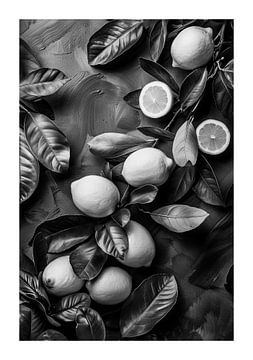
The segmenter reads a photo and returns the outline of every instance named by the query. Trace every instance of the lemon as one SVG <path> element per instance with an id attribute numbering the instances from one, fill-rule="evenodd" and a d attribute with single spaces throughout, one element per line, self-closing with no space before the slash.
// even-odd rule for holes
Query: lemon
<path id="1" fill-rule="evenodd" d="M 173 160 L 166 156 L 161 150 L 153 148 L 145 148 L 136 151 L 129 155 L 125 161 L 122 170 L 122 174 L 125 179 L 127 183 L 135 187 L 148 184 L 161 185 L 166 182 L 169 176 L 171 169 L 173 165 Z"/>
<path id="2" fill-rule="evenodd" d="M 139 98 L 139 105 L 142 112 L 147 116 L 151 118 L 159 118 L 166 115 L 172 107 L 173 101 L 173 97 L 172 92 L 168 85 L 160 81 L 154 81 L 145 85 L 142 89 Z"/>
<path id="3" fill-rule="evenodd" d="M 120 199 L 120 195 L 117 187 L 109 180 L 101 176 L 94 175 L 90 175 L 82 178 L 76 181 L 72 182 L 71 187 L 71 191 L 74 204 L 79 209 L 88 216 L 95 217 L 99 218 L 108 216 L 113 213 Z"/>
<path id="4" fill-rule="evenodd" d="M 130 295 L 132 288 L 132 279 L 130 275 L 124 270 L 118 267 L 107 267 L 99 274 L 97 278 L 86 283 L 86 287 L 92 299 L 96 302 L 100 304 L 109 305 L 117 304 L 123 301 Z"/>
<path id="5" fill-rule="evenodd" d="M 118 259 L 121 263 L 130 267 L 138 268 L 143 266 L 147 267 L 151 265 L 155 255 L 155 244 L 153 239 L 151 235 L 147 229 L 143 226 L 137 222 L 131 220 L 124 228 L 127 234 L 128 240 L 128 249 L 125 255 L 124 260 Z"/>
<path id="6" fill-rule="evenodd" d="M 171 46 L 171 54 L 173 61 L 172 66 L 187 70 L 191 70 L 197 68 L 206 64 L 211 58 L 213 54 L 214 48 L 213 37 L 213 31 L 211 27 L 205 28 L 197 26 L 191 26 L 181 31 L 176 37 L 173 42 Z"/>
<path id="7" fill-rule="evenodd" d="M 80 290 L 84 286 L 84 281 L 77 277 L 77 276 L 74 272 L 69 260 L 69 256 L 61 256 L 50 262 L 43 271 L 42 278 L 43 283 L 48 293 L 52 294 L 56 296 L 62 296 L 76 292 Z"/>

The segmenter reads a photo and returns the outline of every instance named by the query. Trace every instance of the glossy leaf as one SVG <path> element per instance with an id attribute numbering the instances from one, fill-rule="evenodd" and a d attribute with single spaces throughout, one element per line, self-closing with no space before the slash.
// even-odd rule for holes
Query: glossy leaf
<path id="1" fill-rule="evenodd" d="M 151 31 L 149 41 L 150 54 L 153 61 L 158 61 L 164 48 L 167 36 L 167 21 L 165 20 L 158 20 L 154 25 Z"/>
<path id="2" fill-rule="evenodd" d="M 22 129 L 20 129 L 19 134 L 19 145 L 20 167 L 20 201 L 21 203 L 28 199 L 32 195 L 36 188 L 38 184 L 39 180 L 39 175 L 40 171 L 38 162 L 32 153 L 28 144 L 25 137 L 24 133 Z"/>
<path id="3" fill-rule="evenodd" d="M 120 56 L 124 54 L 134 46 L 140 39 L 142 35 L 143 31 L 143 22 L 136 20 L 113 20 L 106 24 L 94 34 L 92 36 L 89 41 L 87 46 L 88 58 L 88 63 L 93 66 L 100 65 L 104 65 L 108 64 Z"/>
<path id="4" fill-rule="evenodd" d="M 232 89 L 233 88 L 234 76 L 234 60 L 232 60 L 234 59 L 230 60 L 224 68 L 223 70 L 225 77 L 226 78 L 228 82 L 227 81 L 228 87 L 229 85 Z"/>
<path id="5" fill-rule="evenodd" d="M 175 136 L 175 134 L 167 130 L 162 129 L 157 127 L 151 126 L 142 126 L 137 128 L 140 132 L 147 136 L 149 136 L 163 140 L 167 141 L 169 140 L 173 140 Z"/>
<path id="6" fill-rule="evenodd" d="M 138 110 L 140 110 L 139 102 L 139 98 L 141 91 L 141 89 L 138 89 L 131 92 L 130 92 L 126 95 L 125 95 L 123 99 L 127 102 L 127 104 Z"/>
<path id="7" fill-rule="evenodd" d="M 206 203 L 212 205 L 221 206 L 225 206 L 225 203 L 218 180 L 212 167 L 208 161 L 204 156 L 201 156 L 200 166 L 199 170 L 199 174 L 200 178 L 199 179 L 193 188 L 193 190 L 198 197 L 199 198 Z"/>
<path id="8" fill-rule="evenodd" d="M 94 239 L 93 238 L 88 241 L 80 245 L 71 253 L 70 258 L 70 262 L 76 275 L 80 278 L 84 280 L 91 280 L 99 274 L 103 267 L 107 259 L 107 255 L 98 247 Z"/>
<path id="9" fill-rule="evenodd" d="M 87 224 L 79 225 L 61 230 L 58 232 L 51 234 L 46 237 L 46 239 L 49 244 L 48 252 L 51 253 L 60 253 L 65 251 L 85 241 L 86 240 L 93 234 L 94 230 L 94 226 L 90 223 L 91 224 Z"/>
<path id="10" fill-rule="evenodd" d="M 67 171 L 69 166 L 70 149 L 68 142 L 65 136 L 49 118 L 41 114 L 31 113 L 31 115 L 26 117 L 24 130 L 26 138 L 34 154 L 39 161 L 47 168 L 52 171 L 59 173 L 63 173 Z"/>
<path id="11" fill-rule="evenodd" d="M 175 204 L 173 205 L 165 206 L 158 209 L 152 212 L 151 215 L 152 219 L 169 230 L 174 232 L 181 233 L 194 229 L 200 225 L 209 215 L 207 212 L 199 208 L 189 206 L 187 205 Z"/>
<path id="12" fill-rule="evenodd" d="M 37 309 L 32 308 L 29 306 L 25 304 L 21 304 L 19 310 L 19 334 L 20 340 L 35 340 L 39 335 L 42 332 L 46 329 L 47 325 L 40 313 Z"/>
<path id="13" fill-rule="evenodd" d="M 193 105 L 199 100 L 205 89 L 207 80 L 208 73 L 206 68 L 198 68 L 190 73 L 185 79 L 181 85 L 179 99 L 180 97 L 181 107 L 182 111 L 184 111 Z"/>
<path id="14" fill-rule="evenodd" d="M 40 68 L 40 65 L 38 60 L 27 43 L 22 39 L 20 39 L 20 77 L 21 81 L 31 72 Z"/>
<path id="15" fill-rule="evenodd" d="M 21 82 L 20 87 L 20 99 L 31 100 L 42 97 L 51 95 L 58 91 L 64 84 L 71 79 L 66 78 L 65 74 L 60 71 L 56 69 L 41 68 L 32 72 Z"/>
<path id="16" fill-rule="evenodd" d="M 195 180 L 195 167 L 190 165 L 188 167 L 187 165 L 184 167 L 180 167 L 175 170 L 170 177 L 166 187 L 167 191 L 166 198 L 166 202 L 169 203 L 174 203 L 181 199 L 192 187 L 193 184 Z"/>
<path id="17" fill-rule="evenodd" d="M 226 77 L 225 78 L 224 72 L 219 70 L 213 80 L 213 95 L 216 107 L 223 115 L 225 117 L 231 120 L 233 117 L 233 92 L 231 88 L 229 86 L 229 82 Z"/>
<path id="18" fill-rule="evenodd" d="M 68 340 L 62 333 L 56 330 L 52 329 L 48 329 L 40 334 L 35 340 L 44 341 L 64 341 Z"/>
<path id="19" fill-rule="evenodd" d="M 129 200 L 127 205 L 140 204 L 144 204 L 151 203 L 155 199 L 158 192 L 158 188 L 154 185 L 150 185 L 152 184 L 148 185 L 144 185 L 135 189 L 131 192 L 129 196 Z"/>
<path id="20" fill-rule="evenodd" d="M 180 94 L 179 93 L 179 87 L 175 80 L 172 76 L 168 71 L 167 69 L 155 62 L 151 60 L 140 58 L 140 65 L 143 70 L 155 78 L 156 80 L 161 81 L 167 84 L 176 95 Z"/>
<path id="21" fill-rule="evenodd" d="M 78 340 L 105 340 L 106 338 L 106 329 L 103 321 L 100 315 L 94 310 L 90 308 L 79 308 L 76 314 L 76 335 Z"/>
<path id="22" fill-rule="evenodd" d="M 178 166 L 183 167 L 189 162 L 193 165 L 195 165 L 197 160 L 198 154 L 198 146 L 196 134 L 194 127 L 190 121 L 188 120 L 181 125 L 176 134 L 173 143 L 172 151 L 173 155 L 175 161 Z"/>
<path id="23" fill-rule="evenodd" d="M 78 308 L 83 307 L 89 307 L 91 301 L 89 295 L 85 293 L 77 293 L 69 295 L 68 295 L 61 298 L 59 302 L 55 304 L 52 315 L 54 317 L 58 320 L 65 322 L 71 322 L 75 321 L 75 319 Z"/>
<path id="24" fill-rule="evenodd" d="M 107 221 L 103 226 L 99 226 L 95 234 L 95 238 L 98 245 L 105 253 L 112 256 L 116 258 L 124 259 L 124 255 L 128 248 L 128 240 L 127 235 L 123 228 L 113 221 Z"/>
<path id="25" fill-rule="evenodd" d="M 120 193 L 120 207 L 125 206 L 126 202 L 127 203 L 130 191 L 130 185 L 123 181 L 117 181 L 116 184 Z"/>
<path id="26" fill-rule="evenodd" d="M 120 322 L 120 330 L 123 337 L 136 337 L 147 333 L 173 308 L 177 300 L 178 290 L 176 281 L 173 275 L 165 274 L 155 274 L 144 280 L 131 294 L 124 304 L 122 308 Z"/>
<path id="27" fill-rule="evenodd" d="M 111 215 L 111 217 L 119 226 L 124 227 L 127 225 L 130 220 L 131 216 L 130 210 L 126 208 L 121 208 L 116 211 L 116 212 Z"/>

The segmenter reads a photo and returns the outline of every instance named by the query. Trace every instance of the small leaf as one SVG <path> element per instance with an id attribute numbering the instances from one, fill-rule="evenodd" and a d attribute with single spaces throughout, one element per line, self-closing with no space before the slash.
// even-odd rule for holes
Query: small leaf
<path id="1" fill-rule="evenodd" d="M 121 227 L 125 227 L 127 225 L 130 220 L 131 216 L 130 210 L 126 208 L 121 208 L 116 211 L 116 212 L 111 215 L 111 217 L 114 221 L 115 222 Z"/>
<path id="2" fill-rule="evenodd" d="M 106 24 L 94 34 L 92 36 L 89 40 L 87 47 L 88 57 L 88 61 L 89 65 L 93 66 L 100 65 L 104 65 L 108 64 L 131 49 L 140 39 L 142 35 L 143 31 L 143 22 L 138 20 L 113 20 Z"/>
<path id="3" fill-rule="evenodd" d="M 175 134 L 167 130 L 162 129 L 157 127 L 151 126 L 143 126 L 141 127 L 137 127 L 137 131 L 138 130 L 142 133 L 147 136 L 150 136 L 156 138 L 167 141 L 169 140 L 173 140 L 175 136 Z"/>
<path id="4" fill-rule="evenodd" d="M 127 205 L 140 204 L 144 204 L 151 203 L 155 199 L 158 192 L 158 188 L 154 185 L 144 185 L 135 189 L 130 193 L 129 200 Z"/>
<path id="5" fill-rule="evenodd" d="M 39 180 L 39 175 L 40 171 L 38 162 L 32 153 L 28 144 L 25 137 L 24 133 L 21 128 L 19 131 L 19 146 L 20 168 L 20 201 L 21 203 L 29 199 L 35 190 L 38 184 Z"/>
<path id="6" fill-rule="evenodd" d="M 100 174 L 102 176 L 110 180 L 112 180 L 112 170 L 110 166 L 109 162 L 106 161 L 104 166 Z"/>
<path id="7" fill-rule="evenodd" d="M 144 280 L 132 293 L 123 305 L 121 313 L 120 324 L 120 330 L 123 337 L 133 337 L 140 336 L 148 332 L 172 309 L 176 302 L 178 293 L 176 280 L 173 275 L 163 274 L 155 274 Z"/>
<path id="8" fill-rule="evenodd" d="M 153 220 L 166 228 L 174 232 L 181 233 L 197 228 L 209 215 L 207 212 L 199 208 L 193 207 L 186 205 L 175 204 L 173 205 L 165 206 L 158 209 L 152 212 L 151 216 Z"/>
<path id="9" fill-rule="evenodd" d="M 130 189 L 130 185 L 125 182 L 121 181 L 117 181 L 116 184 L 120 193 L 120 207 L 125 206 L 128 200 Z"/>
<path id="10" fill-rule="evenodd" d="M 149 41 L 150 54 L 153 61 L 158 61 L 164 48 L 167 36 L 167 21 L 165 20 L 158 20 L 154 25 L 151 31 Z"/>
<path id="11" fill-rule="evenodd" d="M 179 97 L 181 102 L 181 107 L 182 111 L 184 111 L 196 103 L 200 98 L 204 91 L 206 86 L 207 78 L 208 73 L 206 68 L 198 68 L 190 73 L 185 79 L 182 84 L 180 89 L 180 93 Z"/>
<path id="12" fill-rule="evenodd" d="M 172 151 L 173 155 L 175 161 L 178 166 L 183 167 L 189 162 L 193 165 L 195 165 L 197 160 L 198 154 L 198 146 L 196 133 L 193 125 L 189 119 L 181 125 L 176 134 L 173 143 Z"/>
<path id="13" fill-rule="evenodd" d="M 20 39 L 20 79 L 21 81 L 30 73 L 35 70 L 39 69 L 40 67 L 39 61 L 33 53 L 31 49 L 26 42 L 22 39 Z"/>
<path id="14" fill-rule="evenodd" d="M 56 127 L 55 123 L 45 116 L 46 115 L 32 113 L 25 119 L 25 125 L 24 130 L 27 141 L 32 149 L 33 153 L 36 157 L 44 166 L 50 170 L 58 173 L 62 173 L 67 171 L 69 166 L 70 148 L 67 140 L 64 134 Z"/>
<path id="15" fill-rule="evenodd" d="M 105 340 L 106 338 L 106 329 L 103 321 L 100 315 L 94 310 L 90 308 L 79 308 L 76 314 L 76 335 L 78 340 Z"/>
<path id="16" fill-rule="evenodd" d="M 113 180 L 125 181 L 124 180 L 124 176 L 123 178 L 122 173 L 124 162 L 122 162 L 118 164 L 114 166 L 113 165 L 112 172 L 112 176 Z"/>
<path id="17" fill-rule="evenodd" d="M 176 95 L 180 94 L 179 93 L 179 87 L 178 85 L 172 76 L 168 71 L 168 70 L 163 67 L 157 63 L 148 59 L 140 58 L 140 65 L 143 70 L 155 78 L 159 81 L 161 81 L 167 84 Z"/>
<path id="18" fill-rule="evenodd" d="M 22 99 L 31 100 L 42 97 L 51 95 L 58 91 L 64 84 L 70 80 L 59 70 L 55 69 L 41 68 L 32 72 L 21 82 L 20 87 L 20 98 Z"/>
<path id="19" fill-rule="evenodd" d="M 94 239 L 92 239 L 80 245 L 71 253 L 70 258 L 70 262 L 76 275 L 80 278 L 84 280 L 91 280 L 97 276 L 102 269 L 107 259 L 107 255 L 98 247 Z"/>
<path id="20" fill-rule="evenodd" d="M 50 314 L 58 320 L 65 322 L 71 322 L 75 321 L 75 319 L 78 308 L 83 307 L 89 307 L 90 305 L 90 300 L 91 302 L 89 295 L 85 293 L 76 293 L 74 294 L 68 295 L 61 298 L 59 302 L 54 306 L 53 312 L 54 313 Z"/>
<path id="21" fill-rule="evenodd" d="M 56 330 L 52 329 L 48 329 L 40 334 L 35 340 L 44 341 L 64 341 L 68 340 L 62 333 Z"/>
<path id="22" fill-rule="evenodd" d="M 49 244 L 48 253 L 61 253 L 83 242 L 89 238 L 93 233 L 94 232 L 94 228 L 93 224 L 89 223 L 91 224 L 78 225 L 70 228 L 67 228 L 56 233 L 51 234 L 47 236 L 46 235 L 46 240 Z"/>
<path id="23" fill-rule="evenodd" d="M 124 259 L 124 255 L 128 248 L 128 239 L 126 233 L 122 227 L 121 227 L 113 221 L 108 221 L 101 227 L 96 231 L 95 235 L 96 241 L 99 247 L 107 254 L 112 256 L 116 258 Z"/>
<path id="24" fill-rule="evenodd" d="M 138 89 L 133 91 L 128 93 L 128 94 L 123 97 L 123 100 L 127 102 L 127 104 L 134 108 L 138 110 L 140 110 L 139 102 L 139 98 L 141 91 L 141 89 Z"/>
<path id="25" fill-rule="evenodd" d="M 195 167 L 190 165 L 191 166 L 180 167 L 175 170 L 170 177 L 166 187 L 167 189 L 166 199 L 166 203 L 174 203 L 176 202 L 184 196 L 191 188 L 195 180 Z"/>
<path id="26" fill-rule="evenodd" d="M 233 117 L 233 92 L 231 88 L 229 86 L 229 82 L 222 71 L 219 70 L 213 80 L 213 95 L 216 107 L 222 113 L 224 117 L 230 119 L 230 121 Z"/>

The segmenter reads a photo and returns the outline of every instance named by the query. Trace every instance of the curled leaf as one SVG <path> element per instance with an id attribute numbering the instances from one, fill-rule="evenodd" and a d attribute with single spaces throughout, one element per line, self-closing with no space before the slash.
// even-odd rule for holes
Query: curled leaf
<path id="1" fill-rule="evenodd" d="M 135 189 L 131 192 L 129 196 L 129 200 L 127 205 L 140 204 L 144 204 L 151 203 L 155 199 L 158 192 L 158 188 L 154 185 L 150 185 L 152 184 L 148 185 L 144 185 Z"/>
<path id="2" fill-rule="evenodd" d="M 125 208 L 121 208 L 116 211 L 116 212 L 111 215 L 111 217 L 114 221 L 115 222 L 121 227 L 125 227 L 128 223 L 130 220 L 131 214 L 129 209 Z"/>
<path id="3" fill-rule="evenodd" d="M 27 141 L 32 149 L 33 153 L 36 157 L 44 166 L 50 170 L 58 173 L 62 173 L 67 171 L 69 166 L 70 148 L 67 140 L 65 136 L 56 126 L 54 122 L 44 115 L 34 113 L 30 113 L 30 116 L 26 117 L 24 130 Z"/>
<path id="4" fill-rule="evenodd" d="M 153 220 L 166 228 L 174 232 L 181 233 L 197 228 L 209 215 L 207 212 L 199 208 L 193 207 L 186 205 L 175 204 L 173 205 L 165 206 L 158 209 L 152 212 L 151 216 Z"/>
<path id="5" fill-rule="evenodd" d="M 164 48 L 167 36 L 167 21 L 165 20 L 159 20 L 157 21 L 156 21 L 151 31 L 149 41 L 150 54 L 153 61 L 158 61 Z"/>
<path id="6" fill-rule="evenodd" d="M 105 340 L 106 336 L 106 329 L 103 321 L 100 315 L 94 310 L 90 308 L 81 308 L 77 310 L 76 317 L 76 335 L 78 340 Z"/>
<path id="7" fill-rule="evenodd" d="M 175 136 L 174 133 L 171 132 L 167 130 L 164 130 L 164 129 L 152 126 L 141 126 L 136 128 L 142 133 L 147 136 L 149 136 L 163 140 L 167 141 L 169 140 L 173 140 Z"/>
<path id="8" fill-rule="evenodd" d="M 138 89 L 131 92 L 124 96 L 124 101 L 126 101 L 128 105 L 129 105 L 138 110 L 140 109 L 139 102 L 139 98 L 141 91 L 141 89 Z"/>
<path id="9" fill-rule="evenodd" d="M 89 295 L 85 293 L 76 293 L 74 294 L 68 295 L 61 298 L 59 302 L 55 304 L 52 315 L 54 317 L 58 320 L 65 322 L 71 322 L 75 321 L 76 313 L 79 307 L 89 307 L 90 305 L 90 300 L 91 302 Z"/>

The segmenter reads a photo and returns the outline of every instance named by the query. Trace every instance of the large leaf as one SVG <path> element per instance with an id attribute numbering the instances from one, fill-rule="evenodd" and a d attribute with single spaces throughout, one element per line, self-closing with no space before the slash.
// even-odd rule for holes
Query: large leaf
<path id="1" fill-rule="evenodd" d="M 134 337 L 142 335 L 148 332 L 172 309 L 176 302 L 178 293 L 176 280 L 173 275 L 163 274 L 155 274 L 144 280 L 132 293 L 128 299 L 127 299 L 122 308 L 120 322 L 120 330 L 123 337 Z"/>
<path id="2" fill-rule="evenodd" d="M 141 91 L 141 89 L 138 89 L 131 92 L 126 95 L 125 95 L 123 99 L 127 102 L 127 104 L 138 110 L 140 109 L 139 102 L 139 98 Z"/>
<path id="3" fill-rule="evenodd" d="M 36 188 L 38 184 L 39 180 L 39 165 L 37 160 L 32 153 L 29 147 L 22 129 L 20 129 L 19 134 L 19 145 L 20 167 L 20 201 L 21 203 L 28 199 L 32 195 Z"/>
<path id="4" fill-rule="evenodd" d="M 144 204 L 151 203 L 155 199 L 158 192 L 158 188 L 154 185 L 153 185 L 149 184 L 151 185 L 144 185 L 135 189 L 130 193 L 128 203 L 127 205 L 140 204 Z"/>
<path id="5" fill-rule="evenodd" d="M 216 75 L 214 79 L 213 80 L 213 95 L 217 109 L 222 113 L 224 117 L 229 119 L 232 120 L 233 116 L 233 91 L 230 87 L 230 82 L 225 75 L 223 71 L 219 70 L 218 70 Z"/>
<path id="6" fill-rule="evenodd" d="M 193 184 L 195 180 L 195 167 L 190 165 L 186 166 L 177 168 L 172 174 L 169 179 L 168 183 L 166 185 L 167 192 L 166 197 L 166 202 L 169 203 L 174 203 L 178 201 L 180 199 L 191 189 Z"/>
<path id="7" fill-rule="evenodd" d="M 52 171 L 59 173 L 63 173 L 67 171 L 69 166 L 70 148 L 67 140 L 65 136 L 57 127 L 54 122 L 44 115 L 34 113 L 30 113 L 30 116 L 26 117 L 24 130 L 26 137 L 27 141 L 37 159 L 47 168 Z"/>
<path id="8" fill-rule="evenodd" d="M 88 56 L 88 63 L 93 66 L 100 65 L 104 65 L 108 64 L 120 56 L 124 54 L 136 44 L 140 39 L 142 35 L 143 31 L 143 22 L 136 20 L 114 20 L 106 24 L 91 37 L 89 41 L 87 46 Z"/>
<path id="9" fill-rule="evenodd" d="M 22 39 L 20 39 L 20 79 L 21 81 L 30 73 L 35 70 L 40 68 L 40 65 L 38 60 L 26 42 Z"/>
<path id="10" fill-rule="evenodd" d="M 151 215 L 152 219 L 161 225 L 170 230 L 174 232 L 181 233 L 192 230 L 200 225 L 209 215 L 207 212 L 199 208 L 193 207 L 186 205 L 175 204 L 173 205 L 165 206 L 158 209 L 152 212 Z"/>
<path id="11" fill-rule="evenodd" d="M 150 54 L 153 61 L 158 61 L 164 48 L 167 36 L 167 21 L 165 20 L 159 20 L 157 21 L 156 21 L 151 31 L 149 41 Z"/>
<path id="12" fill-rule="evenodd" d="M 140 58 L 140 65 L 143 70 L 148 73 L 159 81 L 161 81 L 167 84 L 176 95 L 180 94 L 179 93 L 179 89 L 178 85 L 175 80 L 172 76 L 168 71 L 167 69 L 155 62 L 151 60 Z"/>
<path id="13" fill-rule="evenodd" d="M 90 240 L 80 245 L 71 253 L 70 258 L 70 262 L 76 275 L 80 278 L 84 280 L 91 280 L 97 276 L 102 269 L 107 259 L 107 255 L 98 247 L 94 239 L 92 237 Z"/>
<path id="14" fill-rule="evenodd" d="M 47 324 L 43 318 L 38 310 L 29 306 L 25 304 L 21 304 L 20 307 L 19 312 L 20 310 L 19 317 L 19 334 L 20 340 L 33 340 L 39 336 L 41 332 L 42 332 L 47 328 Z"/>
<path id="15" fill-rule="evenodd" d="M 115 222 L 121 227 L 125 227 L 128 223 L 130 221 L 131 215 L 130 210 L 126 208 L 121 208 L 119 209 L 111 215 L 111 217 L 114 221 Z"/>
<path id="16" fill-rule="evenodd" d="M 200 199 L 206 203 L 212 205 L 221 206 L 225 206 L 225 204 L 218 180 L 212 167 L 208 161 L 204 156 L 201 156 L 199 171 L 199 179 L 193 188 L 193 190 Z"/>
<path id="17" fill-rule="evenodd" d="M 127 235 L 123 228 L 113 221 L 107 221 L 103 226 L 99 226 L 95 234 L 96 241 L 99 247 L 107 254 L 112 256 L 116 258 L 124 259 L 124 255 L 128 248 L 128 240 Z"/>
<path id="18" fill-rule="evenodd" d="M 177 131 L 173 143 L 172 150 L 173 156 L 175 161 L 178 166 L 183 167 L 189 162 L 193 165 L 195 165 L 197 160 L 198 154 L 198 146 L 196 134 L 194 127 L 189 119 L 183 123 Z"/>
<path id="19" fill-rule="evenodd" d="M 90 298 L 88 294 L 84 293 L 76 293 L 74 294 L 68 295 L 61 298 L 59 302 L 55 304 L 54 308 L 52 310 L 52 316 L 56 318 L 58 320 L 65 322 L 71 322 L 75 321 L 75 319 L 78 308 L 83 307 L 89 307 L 90 305 Z"/>
<path id="20" fill-rule="evenodd" d="M 55 69 L 41 68 L 32 72 L 21 82 L 20 87 L 20 99 L 31 100 L 42 97 L 52 95 L 61 88 L 64 84 L 71 79 L 66 78 L 65 74 L 59 70 Z"/>
<path id="21" fill-rule="evenodd" d="M 184 111 L 194 104 L 199 100 L 205 89 L 207 80 L 208 73 L 206 68 L 198 68 L 189 74 L 185 79 L 182 84 L 180 89 L 180 93 L 179 97 L 181 102 L 181 107 L 182 111 Z"/>
<path id="22" fill-rule="evenodd" d="M 49 235 L 45 238 L 49 244 L 48 253 L 60 253 L 65 251 L 85 241 L 92 235 L 94 231 L 94 227 L 92 223 L 84 224 L 77 225 L 73 227 L 67 228 L 58 232 Z"/>
<path id="23" fill-rule="evenodd" d="M 105 340 L 106 336 L 106 329 L 103 321 L 100 315 L 94 310 L 90 308 L 81 308 L 77 310 L 76 319 L 76 335 L 78 340 Z"/>
<path id="24" fill-rule="evenodd" d="M 56 330 L 52 329 L 48 329 L 40 334 L 35 340 L 40 341 L 64 341 L 68 340 L 62 333 Z"/>
<path id="25" fill-rule="evenodd" d="M 167 141 L 169 140 L 173 140 L 175 136 L 174 133 L 171 132 L 167 130 L 162 129 L 157 127 L 151 126 L 142 126 L 137 128 L 140 132 L 147 136 L 152 136 L 152 137 Z"/>

